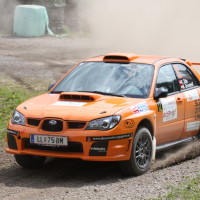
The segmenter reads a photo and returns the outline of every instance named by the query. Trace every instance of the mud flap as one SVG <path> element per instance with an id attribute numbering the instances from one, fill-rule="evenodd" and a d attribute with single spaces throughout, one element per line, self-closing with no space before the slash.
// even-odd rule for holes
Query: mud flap
<path id="1" fill-rule="evenodd" d="M 156 139 L 157 138 L 153 137 L 152 144 L 152 161 L 150 162 L 154 163 L 155 162 L 156 150 Z"/>

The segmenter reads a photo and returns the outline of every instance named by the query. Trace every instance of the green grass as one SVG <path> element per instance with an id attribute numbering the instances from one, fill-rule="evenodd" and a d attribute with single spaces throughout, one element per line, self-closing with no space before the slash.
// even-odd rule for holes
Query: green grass
<path id="1" fill-rule="evenodd" d="M 9 87 L 1 87 L 0 90 L 0 140 L 1 142 L 3 138 L 5 138 L 6 133 L 6 129 L 8 122 L 14 111 L 17 106 L 24 101 L 32 97 L 37 95 L 42 92 L 30 91 L 22 89 L 16 89 L 16 90 L 8 88 Z"/>
<path id="2" fill-rule="evenodd" d="M 176 186 L 168 186 L 168 187 L 171 191 L 166 195 L 158 198 L 152 199 L 148 199 L 151 200 L 199 200 L 200 198 L 200 174 L 195 178 L 191 179 L 189 178 L 187 179 L 183 182 Z"/>

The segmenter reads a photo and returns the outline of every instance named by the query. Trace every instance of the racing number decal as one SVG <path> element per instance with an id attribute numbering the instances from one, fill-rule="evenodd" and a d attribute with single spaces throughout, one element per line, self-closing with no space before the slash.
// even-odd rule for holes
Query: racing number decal
<path id="1" fill-rule="evenodd" d="M 158 112 L 162 112 L 163 110 L 161 101 L 159 101 L 156 103 L 158 108 Z"/>

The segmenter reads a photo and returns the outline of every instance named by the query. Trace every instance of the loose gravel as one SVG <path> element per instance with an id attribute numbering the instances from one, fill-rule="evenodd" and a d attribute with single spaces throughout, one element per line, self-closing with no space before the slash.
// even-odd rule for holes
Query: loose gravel
<path id="1" fill-rule="evenodd" d="M 197 141 L 174 150 L 162 152 L 157 155 L 157 160 L 148 173 L 138 177 L 123 177 L 116 162 L 107 163 L 95 162 L 84 162 L 80 160 L 62 159 L 49 159 L 44 168 L 35 170 L 26 170 L 17 165 L 12 155 L 5 153 L 5 143 L 0 143 L 0 200 L 19 200 L 23 199 L 36 200 L 40 199 L 57 200 L 68 199 L 72 200 L 97 199 L 103 200 L 114 199 L 124 199 L 128 200 L 152 198 L 161 196 L 165 194 L 169 191 L 169 186 L 185 181 L 188 177 L 192 178 L 200 174 L 200 142 Z M 100 46 L 94 45 L 95 42 L 87 39 L 51 38 L 0 38 L 0 85 L 5 85 L 12 82 L 12 86 L 16 83 L 26 89 L 33 90 L 45 90 L 49 84 L 56 81 L 77 62 L 85 58 L 106 53 L 108 52 Z M 45 78 L 49 80 L 44 81 Z"/>

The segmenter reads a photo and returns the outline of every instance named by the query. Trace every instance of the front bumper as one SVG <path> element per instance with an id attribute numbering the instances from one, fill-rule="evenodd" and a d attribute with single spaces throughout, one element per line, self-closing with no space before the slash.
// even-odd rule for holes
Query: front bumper
<path id="1" fill-rule="evenodd" d="M 74 158 L 91 161 L 116 161 L 129 160 L 132 146 L 133 134 L 129 132 L 131 131 L 123 128 L 123 131 L 120 127 L 116 127 L 115 129 L 107 131 L 85 130 L 80 130 L 72 131 L 68 130 L 62 133 L 42 132 L 35 128 L 10 124 L 9 124 L 8 128 L 7 139 L 8 147 L 5 149 L 8 153 L 21 155 L 23 154 L 43 156 L 63 158 Z M 51 135 L 68 136 L 68 146 L 64 148 L 65 147 L 46 146 L 31 144 L 30 141 L 30 134 L 38 134 Z"/>

